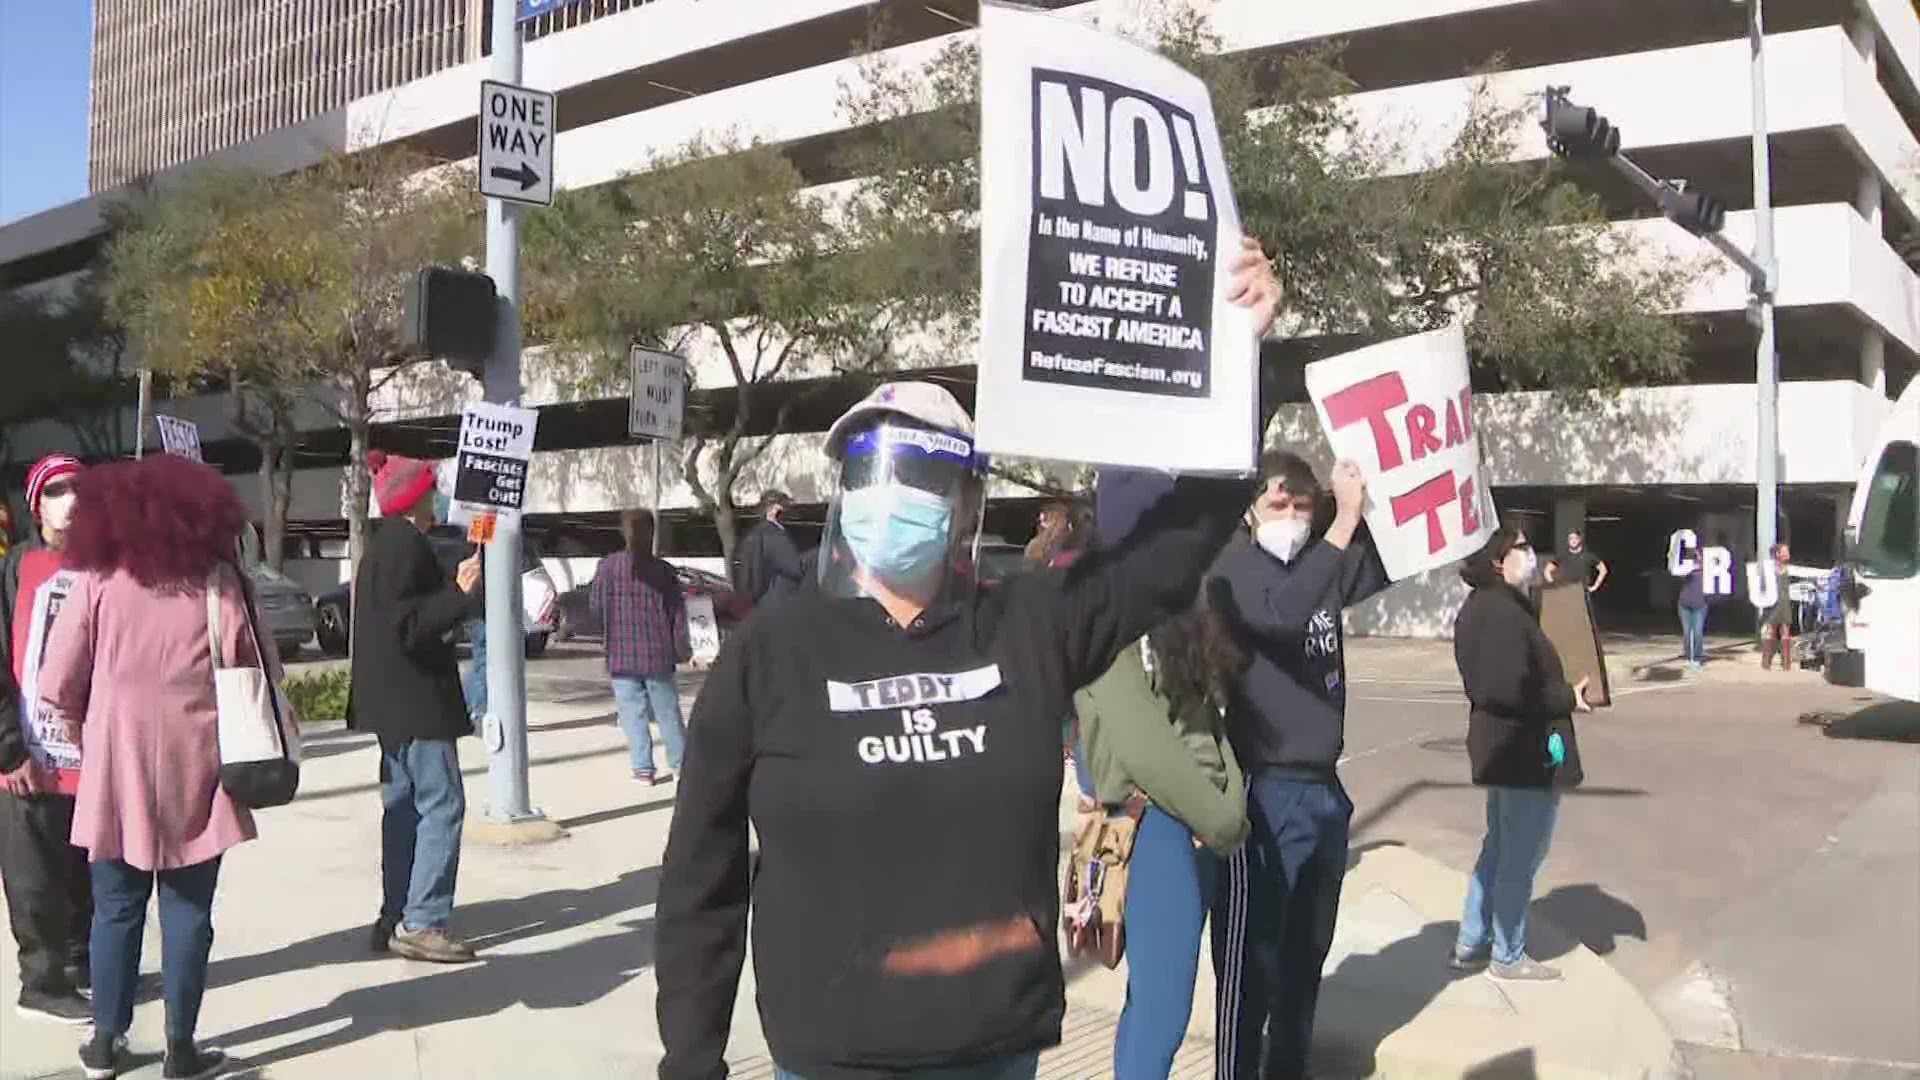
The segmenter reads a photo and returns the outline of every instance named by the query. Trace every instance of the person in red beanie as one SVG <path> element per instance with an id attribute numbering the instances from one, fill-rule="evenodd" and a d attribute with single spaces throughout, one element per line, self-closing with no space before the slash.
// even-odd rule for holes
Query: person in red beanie
<path id="1" fill-rule="evenodd" d="M 70 726 L 39 702 L 36 687 L 48 630 L 73 581 L 62 569 L 62 551 L 75 505 L 83 466 L 75 456 L 55 453 L 37 460 L 28 470 L 24 496 L 39 535 L 10 549 L 0 561 L 0 658 L 18 718 L 0 726 L 0 875 L 19 956 L 22 984 L 17 1010 L 24 1016 L 78 1025 L 90 1022 L 93 1012 L 80 992 L 90 986 L 89 933 L 93 907 L 86 851 L 70 843 L 79 779 L 79 746 Z"/>
<path id="2" fill-rule="evenodd" d="M 355 577 L 348 727 L 378 735 L 383 808 L 382 904 L 372 932 L 372 949 L 430 962 L 459 963 L 475 959 L 471 948 L 449 932 L 465 808 L 465 796 L 455 740 L 473 732 L 450 632 L 477 613 L 478 556 L 462 561 L 451 582 L 428 541 L 427 532 L 436 524 L 434 472 L 429 462 L 376 452 L 368 454 L 381 519 L 375 523 Z"/>

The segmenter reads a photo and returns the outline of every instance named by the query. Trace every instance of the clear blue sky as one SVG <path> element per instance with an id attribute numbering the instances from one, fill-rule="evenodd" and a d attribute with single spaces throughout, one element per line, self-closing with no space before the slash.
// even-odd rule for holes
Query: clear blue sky
<path id="1" fill-rule="evenodd" d="M 0 0 L 0 224 L 84 196 L 87 190 L 87 124 L 91 0 Z"/>

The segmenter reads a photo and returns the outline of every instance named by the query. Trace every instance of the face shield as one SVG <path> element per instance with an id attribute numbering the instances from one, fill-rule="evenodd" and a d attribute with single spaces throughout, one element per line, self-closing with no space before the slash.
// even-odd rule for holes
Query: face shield
<path id="1" fill-rule="evenodd" d="M 867 596 L 883 590 L 929 603 L 970 590 L 985 501 L 980 469 L 970 439 L 885 416 L 877 423 L 848 435 L 843 446 L 839 491 L 831 505 L 817 560 L 819 586 L 830 596 Z"/>

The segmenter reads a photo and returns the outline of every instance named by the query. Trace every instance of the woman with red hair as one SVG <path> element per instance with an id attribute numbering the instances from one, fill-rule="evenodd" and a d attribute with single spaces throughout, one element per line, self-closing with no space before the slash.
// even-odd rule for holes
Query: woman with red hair
<path id="1" fill-rule="evenodd" d="M 211 910 L 222 852 L 256 835 L 251 813 L 220 788 L 213 648 L 224 667 L 263 666 L 279 679 L 276 651 L 261 648 L 252 628 L 258 626 L 236 557 L 246 515 L 227 481 L 211 468 L 173 454 L 92 469 L 67 537 L 67 565 L 79 577 L 52 628 L 38 694 L 80 728 L 83 762 L 72 840 L 89 851 L 95 906 L 91 934 L 94 1037 L 81 1047 L 81 1065 L 91 1079 L 116 1076 L 131 1021 L 147 903 L 157 879 L 163 955 L 167 1078 L 202 1077 L 219 1070 L 225 1056 L 193 1044 L 212 940 Z M 219 604 L 220 641 L 209 641 L 208 590 Z"/>

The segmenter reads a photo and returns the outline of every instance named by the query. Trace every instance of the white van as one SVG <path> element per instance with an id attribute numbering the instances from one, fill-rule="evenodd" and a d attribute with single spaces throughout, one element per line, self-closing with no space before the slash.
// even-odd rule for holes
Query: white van
<path id="1" fill-rule="evenodd" d="M 1920 701 L 1920 378 L 1906 387 L 1879 432 L 1873 452 L 1867 458 L 1850 510 L 1847 560 L 1860 586 L 1857 603 L 1849 613 L 1846 632 L 1849 648 L 1863 654 L 1863 683 L 1870 690 L 1907 701 Z"/>

